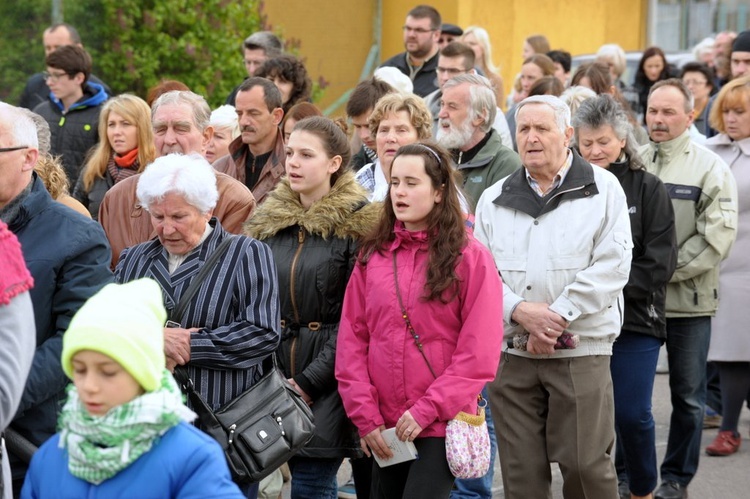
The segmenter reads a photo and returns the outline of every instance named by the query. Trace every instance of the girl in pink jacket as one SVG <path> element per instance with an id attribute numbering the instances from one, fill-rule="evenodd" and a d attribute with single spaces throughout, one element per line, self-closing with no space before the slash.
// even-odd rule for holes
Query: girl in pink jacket
<path id="1" fill-rule="evenodd" d="M 387 460 L 393 454 L 381 436 L 382 430 L 395 427 L 398 439 L 415 443 L 419 459 L 381 468 L 373 464 L 372 498 L 430 498 L 449 497 L 453 481 L 445 453 L 445 424 L 460 411 L 476 413 L 477 396 L 485 384 L 495 378 L 502 345 L 502 285 L 491 255 L 467 230 L 459 199 L 460 174 L 452 167 L 448 153 L 438 146 L 427 142 L 402 146 L 393 159 L 390 190 L 385 200 L 383 216 L 374 232 L 366 239 L 346 291 L 336 351 L 336 375 L 346 412 L 360 431 L 364 452 Z"/>

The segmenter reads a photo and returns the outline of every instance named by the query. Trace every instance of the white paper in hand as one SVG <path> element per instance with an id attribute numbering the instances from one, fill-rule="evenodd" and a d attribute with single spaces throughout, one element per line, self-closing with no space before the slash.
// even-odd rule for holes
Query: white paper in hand
<path id="1" fill-rule="evenodd" d="M 381 432 L 381 436 L 393 454 L 393 457 L 389 459 L 380 459 L 373 452 L 373 455 L 377 463 L 381 468 L 408 461 L 417 459 L 418 455 L 416 448 L 413 442 L 409 441 L 403 442 L 396 436 L 395 428 L 390 428 Z"/>

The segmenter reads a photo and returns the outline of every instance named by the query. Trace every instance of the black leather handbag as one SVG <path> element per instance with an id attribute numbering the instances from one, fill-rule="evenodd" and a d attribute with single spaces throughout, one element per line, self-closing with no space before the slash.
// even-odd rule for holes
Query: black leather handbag
<path id="1" fill-rule="evenodd" d="M 293 456 L 312 439 L 315 429 L 312 412 L 299 394 L 286 380 L 276 364 L 275 356 L 271 355 L 271 362 L 264 362 L 264 376 L 250 388 L 218 410 L 213 412 L 194 387 L 183 368 L 175 369 L 175 376 L 190 399 L 205 429 L 223 448 L 233 477 L 239 482 L 256 482 L 267 476 Z"/>
<path id="2" fill-rule="evenodd" d="M 312 439 L 315 429 L 312 412 L 299 393 L 289 384 L 277 366 L 275 355 L 271 354 L 263 362 L 263 377 L 244 392 L 218 410 L 214 412 L 196 390 L 186 368 L 178 365 L 174 371 L 174 377 L 190 400 L 206 432 L 220 444 L 225 453 L 228 465 L 235 481 L 240 482 L 258 482 L 291 458 Z M 174 319 L 181 317 L 190 300 L 222 255 L 228 248 L 231 238 L 227 238 L 216 249 L 182 296 L 171 315 Z M 168 322 L 180 328 L 179 324 Z"/>

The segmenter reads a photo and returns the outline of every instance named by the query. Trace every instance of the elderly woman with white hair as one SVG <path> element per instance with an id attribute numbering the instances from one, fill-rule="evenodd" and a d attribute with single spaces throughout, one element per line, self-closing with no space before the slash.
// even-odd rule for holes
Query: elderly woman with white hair
<path id="1" fill-rule="evenodd" d="M 220 408 L 253 385 L 262 376 L 261 362 L 277 349 L 280 337 L 280 318 L 276 268 L 269 248 L 263 243 L 245 236 L 234 236 L 225 231 L 212 213 L 218 198 L 216 179 L 211 166 L 203 157 L 196 155 L 186 156 L 174 154 L 158 158 L 143 173 L 137 188 L 137 196 L 140 203 L 149 213 L 157 238 L 124 250 L 115 272 L 117 282 L 126 282 L 144 277 L 155 279 L 161 287 L 171 327 L 164 329 L 167 366 L 171 371 L 177 365 L 185 366 L 199 393 L 213 410 Z M 227 240 L 228 247 L 178 317 L 171 314 L 208 259 Z M 240 484 L 249 497 L 255 497 L 258 487 Z"/>
<path id="2" fill-rule="evenodd" d="M 234 106 L 228 105 L 223 105 L 212 111 L 209 124 L 213 127 L 213 135 L 206 147 L 205 157 L 211 165 L 219 158 L 229 154 L 229 144 L 240 135 L 240 130 L 237 115 Z"/>

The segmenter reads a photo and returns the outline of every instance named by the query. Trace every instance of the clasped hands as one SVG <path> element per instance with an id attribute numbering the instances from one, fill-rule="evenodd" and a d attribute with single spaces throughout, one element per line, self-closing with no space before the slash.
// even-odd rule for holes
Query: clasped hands
<path id="1" fill-rule="evenodd" d="M 566 330 L 569 324 L 561 315 L 549 309 L 549 304 L 541 302 L 529 302 L 525 301 L 518 304 L 512 315 L 512 320 L 520 324 L 529 335 L 527 351 L 533 354 L 553 354 L 555 351 L 554 347 L 558 337 Z"/>

